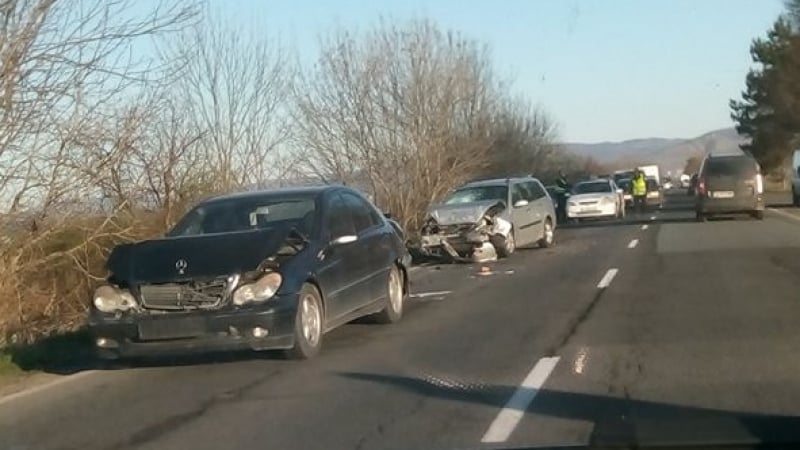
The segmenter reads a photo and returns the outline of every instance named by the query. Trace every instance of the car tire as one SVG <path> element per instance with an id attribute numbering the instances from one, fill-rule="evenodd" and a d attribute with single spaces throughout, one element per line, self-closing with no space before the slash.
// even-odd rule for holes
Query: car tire
<path id="1" fill-rule="evenodd" d="M 386 290 L 386 305 L 383 310 L 378 313 L 375 318 L 378 323 L 385 324 L 390 324 L 398 322 L 402 318 L 404 305 L 406 298 L 406 293 L 404 287 L 404 281 L 402 272 L 397 267 L 393 265 L 387 277 Z"/>
<path id="2" fill-rule="evenodd" d="M 697 212 L 696 215 L 696 221 L 699 222 L 706 222 L 707 220 L 707 215 L 703 213 L 699 212 Z"/>
<path id="3" fill-rule="evenodd" d="M 754 219 L 759 220 L 763 220 L 764 218 L 764 211 L 762 210 L 758 210 L 751 213 L 751 214 Z"/>
<path id="4" fill-rule="evenodd" d="M 792 190 L 793 205 L 796 207 L 800 207 L 800 196 L 799 194 L 795 192 L 794 187 Z"/>
<path id="5" fill-rule="evenodd" d="M 502 235 L 497 235 L 495 240 L 493 240 L 493 244 L 496 248 L 497 255 L 502 258 L 506 258 L 513 254 L 516 249 L 516 242 L 513 228 L 509 233 L 507 237 L 503 237 Z"/>
<path id="6" fill-rule="evenodd" d="M 295 318 L 294 331 L 294 346 L 287 351 L 287 356 L 292 359 L 308 359 L 314 357 L 319 351 L 321 347 L 324 330 L 324 317 L 323 306 L 320 294 L 316 287 L 309 283 L 305 283 L 301 289 L 299 296 L 297 311 Z"/>
<path id="7" fill-rule="evenodd" d="M 554 233 L 554 229 L 552 220 L 549 217 L 545 219 L 543 232 L 543 236 L 538 243 L 539 247 L 544 248 L 549 248 L 553 246 L 555 237 Z"/>

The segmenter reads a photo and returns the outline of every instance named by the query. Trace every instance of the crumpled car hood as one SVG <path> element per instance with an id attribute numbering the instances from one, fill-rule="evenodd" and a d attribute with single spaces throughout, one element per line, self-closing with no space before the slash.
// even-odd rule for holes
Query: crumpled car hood
<path id="1" fill-rule="evenodd" d="M 438 205 L 430 209 L 429 215 L 434 218 L 439 225 L 449 225 L 473 223 L 477 223 L 481 218 L 485 216 L 488 210 L 499 203 L 505 207 L 505 203 L 497 200 L 484 201 L 458 204 L 448 205 Z"/>
<path id="2" fill-rule="evenodd" d="M 273 255 L 280 249 L 287 238 L 287 230 L 273 231 L 258 230 L 254 231 L 183 237 L 168 237 L 135 243 L 120 245 L 114 248 L 107 262 L 107 267 L 116 279 L 130 283 L 157 283 L 181 281 L 201 277 L 210 277 L 234 274 L 256 269 L 265 259 Z"/>

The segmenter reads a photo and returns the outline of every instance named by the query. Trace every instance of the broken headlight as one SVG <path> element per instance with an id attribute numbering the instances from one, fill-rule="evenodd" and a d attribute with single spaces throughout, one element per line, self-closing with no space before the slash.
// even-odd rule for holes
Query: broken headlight
<path id="1" fill-rule="evenodd" d="M 282 284 L 282 278 L 280 274 L 276 272 L 269 272 L 251 283 L 244 284 L 235 290 L 233 297 L 233 304 L 240 306 L 250 303 L 258 303 L 268 300 L 273 297 Z"/>
<path id="2" fill-rule="evenodd" d="M 437 221 L 433 217 L 429 217 L 425 222 L 421 230 L 422 234 L 435 234 L 439 232 L 439 227 Z"/>
<path id="3" fill-rule="evenodd" d="M 119 288 L 109 285 L 104 285 L 97 288 L 94 293 L 93 300 L 93 304 L 96 309 L 102 312 L 106 313 L 123 312 L 131 309 L 136 306 L 136 302 L 133 296 L 128 290 Z"/>

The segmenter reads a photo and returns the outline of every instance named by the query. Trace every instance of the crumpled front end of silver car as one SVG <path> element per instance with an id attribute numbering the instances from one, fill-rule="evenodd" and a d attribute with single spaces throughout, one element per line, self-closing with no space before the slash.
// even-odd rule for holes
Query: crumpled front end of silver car
<path id="1" fill-rule="evenodd" d="M 483 262 L 496 260 L 498 256 L 497 247 L 505 244 L 512 227 L 510 222 L 499 216 L 507 208 L 503 201 L 492 201 L 453 205 L 441 205 L 431 209 L 426 222 L 421 231 L 420 252 L 429 257 L 465 262 Z"/>

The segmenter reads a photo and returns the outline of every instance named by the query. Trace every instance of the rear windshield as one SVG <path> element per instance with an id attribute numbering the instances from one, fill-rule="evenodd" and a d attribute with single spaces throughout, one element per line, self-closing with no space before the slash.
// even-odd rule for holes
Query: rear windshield
<path id="1" fill-rule="evenodd" d="M 627 172 L 622 172 L 614 174 L 614 179 L 618 184 L 621 180 L 625 179 L 629 179 L 632 178 L 634 174 L 633 171 L 625 171 Z"/>
<path id="2" fill-rule="evenodd" d="M 737 156 L 725 157 L 710 158 L 707 162 L 706 175 L 733 176 L 747 176 L 756 174 L 756 165 L 754 161 L 747 157 Z"/>

